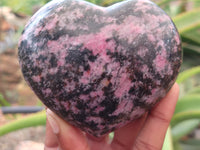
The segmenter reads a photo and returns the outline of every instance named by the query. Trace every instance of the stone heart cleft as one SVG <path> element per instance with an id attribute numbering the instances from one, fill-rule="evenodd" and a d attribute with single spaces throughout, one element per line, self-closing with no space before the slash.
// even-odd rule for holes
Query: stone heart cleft
<path id="1" fill-rule="evenodd" d="M 147 111 L 151 109 L 159 100 L 165 96 L 176 80 L 182 60 L 182 51 L 180 38 L 176 28 L 168 15 L 155 4 L 147 0 L 129 0 L 115 4 L 109 7 L 102 7 L 80 0 L 55 0 L 50 2 L 38 11 L 31 19 L 26 26 L 20 39 L 19 46 L 19 59 L 23 74 L 25 79 L 35 93 L 46 106 L 66 121 L 92 135 L 98 137 L 115 130 L 140 117 Z"/>

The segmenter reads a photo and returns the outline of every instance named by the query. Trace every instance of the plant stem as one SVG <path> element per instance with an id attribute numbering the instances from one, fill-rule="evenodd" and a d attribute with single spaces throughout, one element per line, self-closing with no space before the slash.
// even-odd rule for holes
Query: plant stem
<path id="1" fill-rule="evenodd" d="M 194 67 L 190 69 L 186 70 L 179 74 L 178 78 L 177 78 L 176 82 L 179 84 L 186 80 L 187 79 L 192 76 L 200 73 L 200 66 L 196 66 L 198 67 Z"/>
<path id="2" fill-rule="evenodd" d="M 4 125 L 0 127 L 0 136 L 4 135 L 13 131 L 14 131 L 25 128 L 30 127 L 41 125 L 45 125 L 46 123 L 46 116 L 45 111 L 41 111 L 43 112 L 39 112 L 28 116 L 24 118 L 21 118 L 9 123 Z"/>

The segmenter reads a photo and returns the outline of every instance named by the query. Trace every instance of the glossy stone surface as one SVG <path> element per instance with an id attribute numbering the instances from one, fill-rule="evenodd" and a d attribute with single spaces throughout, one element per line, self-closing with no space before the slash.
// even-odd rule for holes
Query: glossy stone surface
<path id="1" fill-rule="evenodd" d="M 20 63 L 24 77 L 27 82 L 44 104 L 61 117 L 68 122 L 88 133 L 98 137 L 123 126 L 129 122 L 138 118 L 155 105 L 161 98 L 165 96 L 175 81 L 182 61 L 181 42 L 176 28 L 171 20 L 166 13 L 153 3 L 146 0 L 130 0 L 122 2 L 106 8 L 97 6 L 81 0 L 56 0 L 49 3 L 37 12 L 31 19 L 26 26 L 19 43 L 19 57 Z"/>

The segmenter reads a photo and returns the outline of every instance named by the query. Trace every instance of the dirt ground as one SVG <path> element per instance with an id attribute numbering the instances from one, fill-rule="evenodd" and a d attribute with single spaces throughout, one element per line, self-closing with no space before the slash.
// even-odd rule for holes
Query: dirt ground
<path id="1" fill-rule="evenodd" d="M 43 142 L 44 142 L 45 131 L 45 127 L 43 126 L 37 126 L 39 127 L 34 127 L 28 128 L 14 132 L 8 134 L 1 137 L 0 138 L 0 149 L 3 150 L 43 150 L 44 148 Z"/>
<path id="2" fill-rule="evenodd" d="M 27 21 L 28 17 L 24 16 L 16 15 L 10 8 L 4 7 L 0 7 L 0 92 L 7 101 L 13 106 L 20 105 L 25 106 L 34 106 L 38 104 L 38 99 L 29 87 L 28 87 L 23 78 L 20 68 L 17 55 L 18 51 L 17 49 L 18 37 L 16 37 L 16 33 L 19 28 L 24 26 Z M 11 133 L 0 137 L 0 150 L 43 150 L 43 146 L 45 131 L 45 127 L 43 126 L 28 128 Z M 0 113 L 0 126 L 16 118 L 11 115 L 6 116 Z"/>
<path id="3" fill-rule="evenodd" d="M 17 49 L 10 49 L 0 54 L 0 92 L 9 103 L 13 106 L 20 105 L 24 105 L 33 106 L 37 104 L 38 103 L 38 99 L 25 82 L 22 76 L 20 68 L 18 62 L 17 53 Z M 1 137 L 0 138 L 0 150 L 30 150 L 30 146 L 32 150 L 43 150 L 43 146 L 45 131 L 45 127 L 39 127 L 29 128 L 10 133 Z M 2 113 L 0 116 L 0 126 L 14 119 L 14 118 L 11 114 L 5 117 Z"/>

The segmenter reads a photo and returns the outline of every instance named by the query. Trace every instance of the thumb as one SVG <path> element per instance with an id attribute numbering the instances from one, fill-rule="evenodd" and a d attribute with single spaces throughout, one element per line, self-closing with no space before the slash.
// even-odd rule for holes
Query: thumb
<path id="1" fill-rule="evenodd" d="M 85 136 L 80 130 L 69 124 L 54 113 L 49 109 L 48 108 L 46 112 L 47 116 L 47 120 L 49 123 L 51 127 L 53 132 L 56 136 L 58 140 L 59 145 L 62 150 L 89 150 L 89 148 L 86 137 Z"/>

